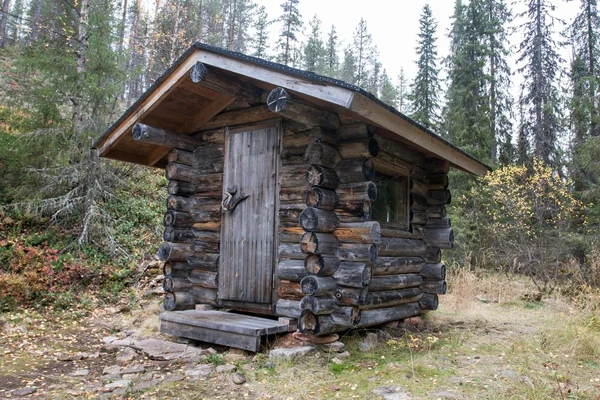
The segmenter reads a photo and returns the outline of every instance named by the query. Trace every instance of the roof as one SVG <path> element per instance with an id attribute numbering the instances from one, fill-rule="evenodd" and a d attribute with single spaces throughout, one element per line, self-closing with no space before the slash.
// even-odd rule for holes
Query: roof
<path id="1" fill-rule="evenodd" d="M 228 107 L 235 110 L 237 94 L 216 85 L 201 88 L 191 83 L 188 72 L 198 60 L 212 69 L 225 81 L 234 81 L 246 88 L 245 96 L 258 96 L 249 105 L 260 106 L 261 92 L 250 94 L 253 87 L 267 92 L 277 87 L 282 87 L 318 107 L 328 109 L 352 119 L 366 122 L 392 133 L 391 137 L 432 156 L 448 161 L 451 166 L 480 176 L 486 173 L 490 167 L 359 87 L 345 82 L 258 58 L 196 42 L 168 69 L 150 87 L 93 145 L 101 156 L 146 165 L 163 166 L 169 149 L 133 142 L 130 132 L 136 121 L 179 133 L 190 134 L 200 130 L 216 127 L 215 117 Z"/>

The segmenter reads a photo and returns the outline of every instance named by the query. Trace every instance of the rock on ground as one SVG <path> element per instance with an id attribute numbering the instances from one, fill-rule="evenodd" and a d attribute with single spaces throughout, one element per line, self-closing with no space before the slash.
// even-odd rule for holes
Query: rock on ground
<path id="1" fill-rule="evenodd" d="M 311 346 L 299 346 L 301 347 L 287 348 L 279 348 L 271 350 L 269 354 L 269 358 L 274 359 L 282 359 L 291 361 L 296 359 L 313 355 L 317 353 L 316 348 Z"/>
<path id="2" fill-rule="evenodd" d="M 234 384 L 241 385 L 245 383 L 246 382 L 246 378 L 243 374 L 239 373 L 234 373 L 232 376 L 232 381 Z"/>
<path id="3" fill-rule="evenodd" d="M 411 398 L 404 387 L 400 386 L 387 386 L 383 387 L 380 387 L 373 390 L 373 393 L 383 397 L 384 400 L 410 400 Z"/>
<path id="4" fill-rule="evenodd" d="M 147 339 L 145 340 L 135 340 L 130 346 L 136 350 L 140 351 L 153 360 L 164 361 L 169 361 L 179 359 L 192 359 L 197 360 L 203 357 L 208 351 L 196 347 L 184 344 L 180 344 L 162 340 L 154 339 Z"/>

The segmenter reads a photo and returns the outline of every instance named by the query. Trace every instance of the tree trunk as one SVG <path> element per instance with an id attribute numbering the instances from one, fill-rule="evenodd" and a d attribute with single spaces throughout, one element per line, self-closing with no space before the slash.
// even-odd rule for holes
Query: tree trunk
<path id="1" fill-rule="evenodd" d="M 41 12 L 41 0 L 33 0 L 35 1 L 33 9 L 33 14 L 31 24 L 31 33 L 30 37 L 32 43 L 38 40 L 39 34 L 39 28 Z"/>
<path id="2" fill-rule="evenodd" d="M 10 10 L 10 1 L 12 0 L 4 0 L 3 2 L 2 15 L 0 19 L 0 48 L 4 48 L 5 46 L 6 39 L 7 35 L 7 24 L 9 15 L 8 14 Z"/>

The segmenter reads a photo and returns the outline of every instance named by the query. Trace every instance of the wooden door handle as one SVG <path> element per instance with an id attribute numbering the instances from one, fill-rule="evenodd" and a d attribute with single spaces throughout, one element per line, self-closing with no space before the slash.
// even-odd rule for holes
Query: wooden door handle
<path id="1" fill-rule="evenodd" d="M 245 195 L 241 193 L 238 195 L 237 191 L 237 187 L 232 187 L 234 188 L 229 189 L 224 192 L 224 196 L 221 204 L 223 213 L 225 213 L 234 211 L 238 204 L 247 199 L 250 195 Z"/>

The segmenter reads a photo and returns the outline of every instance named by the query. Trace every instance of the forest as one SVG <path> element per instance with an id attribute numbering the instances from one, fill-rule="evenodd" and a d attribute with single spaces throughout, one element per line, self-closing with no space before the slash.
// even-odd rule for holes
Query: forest
<path id="1" fill-rule="evenodd" d="M 71 305 L 73 298 L 93 302 L 85 288 L 97 288 L 104 299 L 117 298 L 135 281 L 135 263 L 154 256 L 162 233 L 162 210 L 166 194 L 163 172 L 97 158 L 90 146 L 193 42 L 201 42 L 328 76 L 359 86 L 491 166 L 494 171 L 479 180 L 457 171 L 450 176 L 455 195 L 450 213 L 459 234 L 455 250 L 444 255 L 455 266 L 522 274 L 530 277 L 544 296 L 565 283 L 573 288 L 600 286 L 600 257 L 597 232 L 600 221 L 600 164 L 597 156 L 600 152 L 600 19 L 596 0 L 574 0 L 580 8 L 574 20 L 564 20 L 554 12 L 556 0 L 528 0 L 514 4 L 506 0 L 455 0 L 450 32 L 439 32 L 436 17 L 427 4 L 417 16 L 420 28 L 415 41 L 417 75 L 408 78 L 401 65 L 384 68 L 366 20 L 359 20 L 352 37 L 340 38 L 335 26 L 323 27 L 318 15 L 309 18 L 300 13 L 300 0 L 282 0 L 280 15 L 268 15 L 265 7 L 252 0 L 120 0 L 3 0 L 0 22 L 0 206 L 0 310 L 9 310 L 24 304 Z M 450 37 L 450 49 L 440 49 L 437 43 L 442 34 Z M 512 53 L 517 55 L 517 68 L 512 71 L 507 60 Z M 509 89 L 511 82 L 521 82 L 516 98 Z"/>

